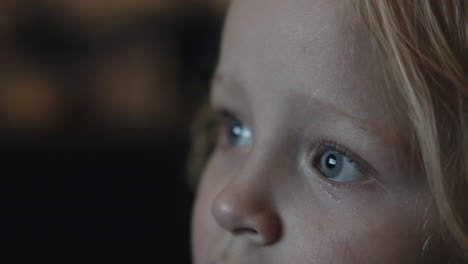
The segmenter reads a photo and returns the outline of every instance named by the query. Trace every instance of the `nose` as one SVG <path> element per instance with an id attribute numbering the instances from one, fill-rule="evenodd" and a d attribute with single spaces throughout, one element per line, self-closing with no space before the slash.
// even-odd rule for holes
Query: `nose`
<path id="1" fill-rule="evenodd" d="M 216 197 L 212 205 L 212 213 L 218 224 L 224 229 L 236 237 L 243 238 L 254 244 L 261 246 L 266 246 L 271 245 L 279 240 L 281 231 L 281 222 L 278 214 L 273 208 L 266 195 L 257 189 L 245 184 L 244 185 L 233 182 L 225 187 Z"/>

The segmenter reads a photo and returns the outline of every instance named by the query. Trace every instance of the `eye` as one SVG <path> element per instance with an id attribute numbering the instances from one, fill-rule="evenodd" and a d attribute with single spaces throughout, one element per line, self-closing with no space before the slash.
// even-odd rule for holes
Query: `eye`
<path id="1" fill-rule="evenodd" d="M 326 149 L 320 153 L 315 161 L 316 165 L 323 175 L 330 180 L 340 182 L 350 182 L 363 181 L 369 179 L 362 171 L 358 165 L 352 160 L 345 155 L 338 151 L 331 149 Z"/>
<path id="2" fill-rule="evenodd" d="M 225 124 L 222 133 L 224 133 L 225 138 L 228 144 L 232 146 L 238 147 L 247 145 L 251 143 L 252 133 L 250 129 L 238 119 L 231 115 L 227 115 Z"/>

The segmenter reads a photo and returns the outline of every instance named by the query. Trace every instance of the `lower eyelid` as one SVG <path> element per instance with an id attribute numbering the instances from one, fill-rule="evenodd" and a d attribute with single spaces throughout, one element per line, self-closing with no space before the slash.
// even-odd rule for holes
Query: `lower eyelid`
<path id="1" fill-rule="evenodd" d="M 310 168 L 310 165 L 307 170 L 313 174 L 314 178 L 320 182 L 320 184 L 323 184 L 335 189 L 340 190 L 360 190 L 373 191 L 382 190 L 386 193 L 389 193 L 389 190 L 379 181 L 374 177 L 365 176 L 368 178 L 360 181 L 352 181 L 348 182 L 338 181 L 334 181 L 329 179 L 323 175 L 319 168 L 315 167 Z"/>

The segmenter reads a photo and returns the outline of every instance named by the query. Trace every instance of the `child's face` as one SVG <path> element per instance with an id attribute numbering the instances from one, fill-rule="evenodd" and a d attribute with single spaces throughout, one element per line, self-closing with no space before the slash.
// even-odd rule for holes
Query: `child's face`
<path id="1" fill-rule="evenodd" d="M 193 257 L 196 264 L 225 263 L 405 263 L 429 262 L 425 257 L 432 255 L 436 238 L 430 238 L 433 224 L 428 194 L 422 186 L 421 177 L 412 172 L 409 152 L 410 128 L 408 120 L 398 109 L 404 109 L 403 104 L 395 97 L 392 101 L 386 92 L 392 84 L 385 79 L 382 59 L 374 49 L 364 23 L 355 16 L 356 10 L 346 1 L 312 0 L 238 0 L 233 3 L 227 20 L 220 63 L 213 85 L 212 106 L 223 116 L 218 145 L 203 175 L 194 211 L 193 226 Z"/>

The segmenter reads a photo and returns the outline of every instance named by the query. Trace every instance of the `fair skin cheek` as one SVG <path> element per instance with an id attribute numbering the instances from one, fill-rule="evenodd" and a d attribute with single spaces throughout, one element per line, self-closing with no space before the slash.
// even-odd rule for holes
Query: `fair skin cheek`
<path id="1" fill-rule="evenodd" d="M 388 101 L 381 59 L 373 49 L 365 26 L 355 17 L 353 8 L 347 1 L 329 0 L 238 0 L 233 3 L 227 20 L 220 63 L 213 85 L 212 104 L 218 112 L 227 111 L 240 121 L 252 134 L 246 144 L 233 145 L 225 140 L 226 131 L 221 132 L 218 146 L 204 172 L 198 192 L 192 220 L 192 245 L 194 264 L 247 263 L 349 263 L 428 263 L 428 253 L 422 253 L 423 245 L 430 233 L 432 219 L 425 225 L 429 196 L 407 164 L 408 149 L 404 142 L 410 136 L 408 122 L 396 109 L 403 109 L 401 102 Z M 317 146 L 323 137 L 356 155 L 353 161 L 360 164 L 368 177 L 364 180 L 345 182 L 334 181 L 324 176 L 315 161 L 319 153 Z"/>

